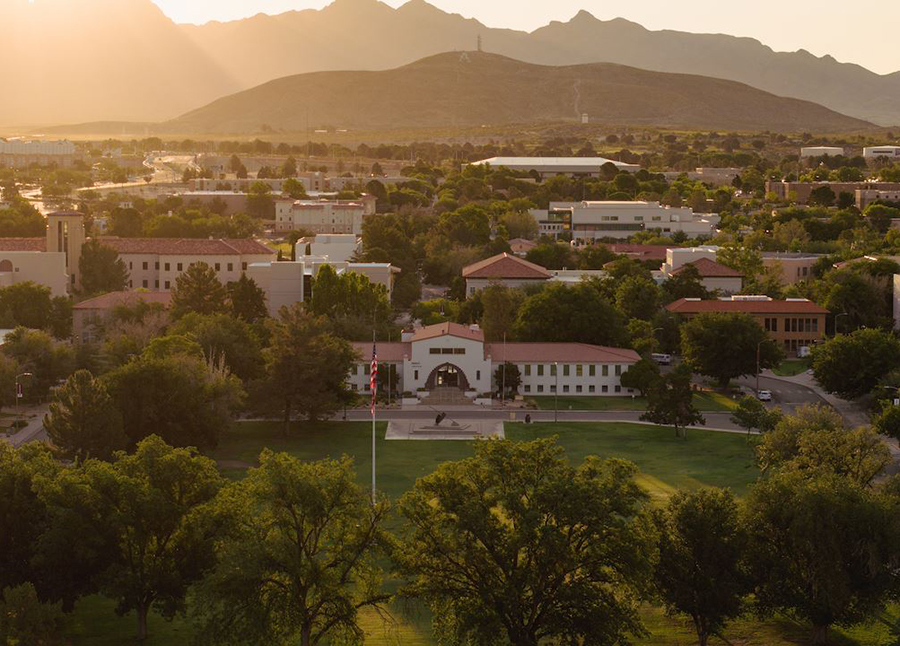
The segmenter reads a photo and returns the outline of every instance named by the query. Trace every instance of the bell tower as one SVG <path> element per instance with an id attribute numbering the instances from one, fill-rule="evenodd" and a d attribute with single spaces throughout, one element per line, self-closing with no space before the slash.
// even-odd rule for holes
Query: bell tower
<path id="1" fill-rule="evenodd" d="M 82 213 L 74 211 L 61 211 L 52 213 L 47 216 L 47 238 L 46 251 L 51 252 L 62 252 L 66 254 L 66 267 L 69 278 L 69 291 L 80 288 L 79 262 L 86 236 Z"/>

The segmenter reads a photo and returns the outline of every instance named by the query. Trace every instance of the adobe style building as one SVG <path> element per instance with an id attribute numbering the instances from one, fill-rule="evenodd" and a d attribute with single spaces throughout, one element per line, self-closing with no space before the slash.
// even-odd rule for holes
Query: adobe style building
<path id="1" fill-rule="evenodd" d="M 818 254 L 786 252 L 762 252 L 763 265 L 769 269 L 776 269 L 780 271 L 783 284 L 789 285 L 807 281 L 814 277 L 812 271 L 814 266 L 823 255 Z"/>
<path id="2" fill-rule="evenodd" d="M 284 200 L 280 199 L 275 201 L 275 231 L 284 233 L 297 230 L 305 230 L 315 234 L 346 234 L 361 235 L 364 218 L 375 214 L 377 200 L 374 196 L 364 195 L 360 198 L 352 200 Z"/>
<path id="3" fill-rule="evenodd" d="M 726 313 L 739 312 L 751 315 L 788 354 L 796 354 L 801 347 L 810 347 L 824 340 L 828 310 L 806 299 L 774 300 L 766 296 L 735 296 L 716 300 L 680 299 L 666 306 L 668 310 L 689 319 L 704 313 Z"/>
<path id="4" fill-rule="evenodd" d="M 503 253 L 475 263 L 464 268 L 461 274 L 466 282 L 466 296 L 472 296 L 491 284 L 501 284 L 507 287 L 514 288 L 537 284 L 542 284 L 551 279 L 552 274 L 543 267 L 507 253 Z"/>
<path id="5" fill-rule="evenodd" d="M 456 389 L 472 398 L 478 395 L 497 391 L 501 386 L 494 378 L 498 368 L 507 362 L 517 366 L 521 377 L 518 393 L 524 395 L 552 395 L 557 393 L 568 396 L 610 396 L 634 394 L 632 390 L 621 387 L 621 376 L 641 358 L 635 351 L 576 343 L 485 343 L 484 334 L 477 326 L 469 327 L 454 323 L 441 323 L 403 334 L 402 342 L 380 343 L 376 346 L 379 365 L 395 365 L 400 379 L 398 391 L 412 393 L 448 389 Z M 369 392 L 372 342 L 353 343 L 360 359 L 349 377 L 350 387 L 359 392 Z"/>

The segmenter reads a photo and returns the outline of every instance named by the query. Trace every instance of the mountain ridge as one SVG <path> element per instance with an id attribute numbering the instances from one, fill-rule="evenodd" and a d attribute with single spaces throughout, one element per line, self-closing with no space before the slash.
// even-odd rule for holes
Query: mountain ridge
<path id="1" fill-rule="evenodd" d="M 263 127 L 297 132 L 305 128 L 308 113 L 311 124 L 355 129 L 456 127 L 564 121 L 579 122 L 582 113 L 588 113 L 592 123 L 736 130 L 772 130 L 793 131 L 808 128 L 821 132 L 863 130 L 874 126 L 809 102 L 778 97 L 732 81 L 690 75 L 652 72 L 615 64 L 599 63 L 562 66 L 537 65 L 494 54 L 474 51 L 441 53 L 392 70 L 314 72 L 284 77 L 218 100 L 161 125 L 168 131 L 213 134 L 258 132 Z"/>

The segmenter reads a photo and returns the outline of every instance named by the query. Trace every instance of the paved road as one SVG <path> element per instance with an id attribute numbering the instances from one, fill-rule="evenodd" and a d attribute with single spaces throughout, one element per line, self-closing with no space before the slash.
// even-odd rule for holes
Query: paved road
<path id="1" fill-rule="evenodd" d="M 769 390 L 773 395 L 772 406 L 782 408 L 787 413 L 793 413 L 799 406 L 809 404 L 819 404 L 828 403 L 814 390 L 806 386 L 776 378 L 760 376 L 759 383 L 760 390 Z M 739 384 L 755 391 L 756 377 L 747 377 L 737 380 Z"/>

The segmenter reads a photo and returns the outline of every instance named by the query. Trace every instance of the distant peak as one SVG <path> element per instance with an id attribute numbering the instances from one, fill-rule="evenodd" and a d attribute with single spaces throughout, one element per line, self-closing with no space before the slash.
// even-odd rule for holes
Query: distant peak
<path id="1" fill-rule="evenodd" d="M 570 22 L 585 22 L 589 21 L 593 22 L 598 21 L 596 17 L 585 9 L 581 9 L 571 20 Z"/>

